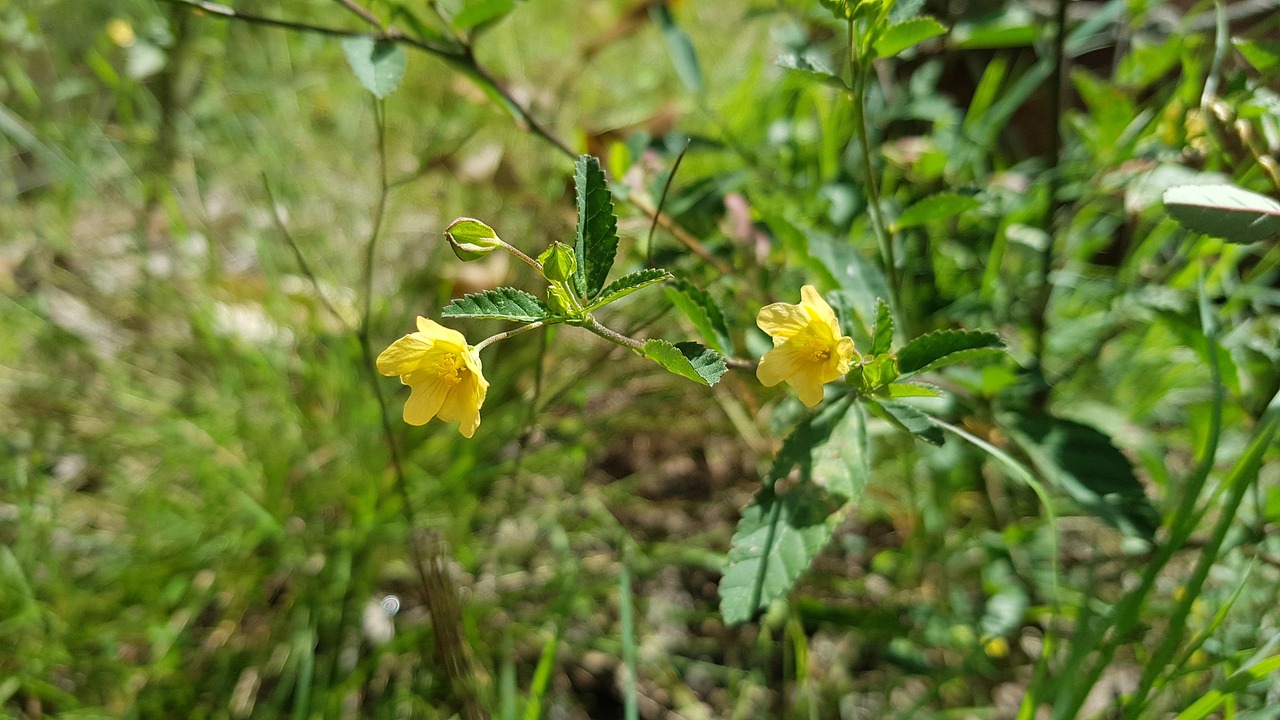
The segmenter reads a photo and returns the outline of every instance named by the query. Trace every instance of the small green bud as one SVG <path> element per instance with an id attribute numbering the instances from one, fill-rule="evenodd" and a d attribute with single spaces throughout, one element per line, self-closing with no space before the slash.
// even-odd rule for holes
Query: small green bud
<path id="1" fill-rule="evenodd" d="M 576 270 L 576 261 L 573 249 L 566 245 L 557 241 L 552 243 L 538 258 L 538 262 L 542 265 L 544 277 L 549 281 L 555 283 L 566 283 Z"/>
<path id="2" fill-rule="evenodd" d="M 562 285 L 557 283 L 549 286 L 547 292 L 547 305 L 555 315 L 567 317 L 573 317 L 575 314 L 573 309 L 573 305 L 569 297 L 567 289 Z"/>
<path id="3" fill-rule="evenodd" d="M 454 220 L 445 230 L 445 236 L 456 256 L 464 262 L 478 259 L 505 245 L 498 237 L 493 229 L 481 221 L 470 218 L 461 217 Z"/>

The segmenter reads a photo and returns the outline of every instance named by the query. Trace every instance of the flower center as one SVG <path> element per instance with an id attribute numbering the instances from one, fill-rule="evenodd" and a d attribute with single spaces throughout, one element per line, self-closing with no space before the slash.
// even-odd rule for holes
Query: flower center
<path id="1" fill-rule="evenodd" d="M 446 384 L 452 386 L 461 381 L 465 374 L 469 371 L 463 362 L 460 355 L 448 354 L 440 358 L 437 362 L 434 369 L 438 377 Z"/>
<path id="2" fill-rule="evenodd" d="M 814 336 L 807 338 L 804 348 L 805 352 L 809 355 L 812 361 L 816 363 L 826 362 L 829 358 L 831 354 L 831 346 L 818 337 Z"/>

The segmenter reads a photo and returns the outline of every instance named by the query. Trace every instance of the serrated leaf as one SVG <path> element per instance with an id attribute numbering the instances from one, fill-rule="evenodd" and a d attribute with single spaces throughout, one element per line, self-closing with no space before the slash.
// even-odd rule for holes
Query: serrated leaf
<path id="1" fill-rule="evenodd" d="M 876 305 L 876 318 L 873 330 L 873 340 L 870 354 L 877 355 L 885 353 L 890 350 L 893 338 L 894 324 L 890 308 L 883 299 L 877 298 Z"/>
<path id="2" fill-rule="evenodd" d="M 798 466 L 801 483 L 812 483 L 849 500 L 857 500 L 864 490 L 870 473 L 867 458 L 867 442 L 864 419 L 861 410 L 848 401 L 838 401 L 830 404 L 803 422 L 785 439 L 764 480 L 769 486 L 788 476 Z"/>
<path id="3" fill-rule="evenodd" d="M 719 589 L 721 614 L 728 625 L 748 621 L 756 611 L 788 593 L 830 539 L 839 519 L 840 501 L 816 485 L 804 483 L 779 497 L 772 488 L 763 488 L 745 510 L 732 539 Z"/>
<path id="4" fill-rule="evenodd" d="M 1237 243 L 1247 243 L 1280 236 L 1280 201 L 1231 185 L 1219 185 L 1190 185 L 1171 188 L 1162 195 L 1166 211 L 1180 223 L 1190 230 Z"/>
<path id="5" fill-rule="evenodd" d="M 398 87 L 403 78 L 406 67 L 406 53 L 397 43 L 386 40 L 379 40 L 366 36 L 345 38 L 341 43 L 350 67 L 362 85 L 378 98 L 385 98 Z"/>
<path id="6" fill-rule="evenodd" d="M 578 157 L 575 166 L 576 199 L 578 212 L 578 223 L 575 247 L 577 270 L 574 279 L 575 288 L 582 299 L 590 301 L 598 295 L 613 264 L 618 244 L 617 225 L 611 195 L 598 159 L 588 155 Z"/>
<path id="7" fill-rule="evenodd" d="M 1232 41 L 1243 57 L 1264 76 L 1280 71 L 1280 40 L 1262 40 L 1256 41 L 1237 39 Z"/>
<path id="8" fill-rule="evenodd" d="M 842 88 L 849 87 L 846 82 L 823 62 L 815 57 L 793 53 L 787 53 L 778 57 L 775 62 L 779 66 L 786 69 L 805 73 L 811 75 L 825 83 Z"/>
<path id="9" fill-rule="evenodd" d="M 929 16 L 918 16 L 890 26 L 884 30 L 874 45 L 876 56 L 880 58 L 891 57 L 923 41 L 946 33 L 948 29 L 937 20 Z"/>
<path id="10" fill-rule="evenodd" d="M 893 229 L 897 230 L 924 225 L 936 221 L 948 219 L 980 206 L 981 202 L 973 197 L 956 193 L 944 192 L 922 199 L 906 209 L 893 224 Z"/>
<path id="11" fill-rule="evenodd" d="M 466 30 L 481 24 L 499 19 L 514 10 L 515 6 L 514 0 L 469 0 L 452 19 L 451 23 L 455 29 Z"/>
<path id="12" fill-rule="evenodd" d="M 695 94 L 701 94 L 703 86 L 701 70 L 696 51 L 689 37 L 677 24 L 666 3 L 655 3 L 650 6 L 650 17 L 660 29 L 666 42 L 671 59 L 682 82 Z"/>
<path id="13" fill-rule="evenodd" d="M 603 306 L 643 288 L 673 278 L 665 269 L 645 269 L 627 275 L 615 281 L 603 289 L 599 297 L 587 310 L 593 310 Z"/>
<path id="14" fill-rule="evenodd" d="M 1015 436 L 1041 472 L 1075 500 L 1082 508 L 1127 534 L 1151 539 L 1159 525 L 1160 517 L 1144 491 L 1125 455 L 1113 445 L 1109 437 L 1090 426 L 1048 415 L 1015 415 L 1011 424 Z"/>
<path id="15" fill-rule="evenodd" d="M 686 315 L 707 343 L 714 349 L 726 355 L 733 355 L 734 347 L 723 313 L 708 293 L 684 281 L 678 280 L 665 288 L 666 294 L 673 304 Z"/>
<path id="16" fill-rule="evenodd" d="M 1004 344 L 996 334 L 986 331 L 940 330 L 916 338 L 900 348 L 897 354 L 899 372 L 903 375 L 917 373 L 991 353 L 1003 351 Z"/>
<path id="17" fill-rule="evenodd" d="M 651 339 L 644 343 L 643 352 L 645 356 L 672 372 L 707 386 L 715 385 L 728 369 L 724 357 L 715 351 L 694 342 L 685 342 L 674 344 L 664 340 Z"/>
<path id="18" fill-rule="evenodd" d="M 934 424 L 924 412 L 908 405 L 890 400 L 868 399 L 867 401 L 877 415 L 903 430 L 925 441 L 935 445 L 942 445 L 944 441 L 944 436 L 941 428 Z"/>
<path id="19" fill-rule="evenodd" d="M 441 314 L 445 317 L 468 318 L 486 318 L 508 320 L 522 322 L 532 322 L 550 317 L 551 313 L 545 304 L 529 293 L 511 287 L 502 287 L 468 295 L 452 301 L 444 307 Z"/>

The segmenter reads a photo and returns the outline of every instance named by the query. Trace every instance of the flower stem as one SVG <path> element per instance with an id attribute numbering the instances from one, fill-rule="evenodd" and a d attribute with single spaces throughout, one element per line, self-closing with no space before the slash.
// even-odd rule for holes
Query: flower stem
<path id="1" fill-rule="evenodd" d="M 505 250 L 533 268 L 541 275 L 543 269 L 540 263 L 518 249 L 504 241 L 498 240 Z"/>
<path id="2" fill-rule="evenodd" d="M 547 325 L 552 324 L 550 320 L 540 320 L 505 332 L 494 335 L 483 340 L 476 344 L 474 348 L 477 353 L 493 343 L 513 337 Z"/>
<path id="3" fill-rule="evenodd" d="M 588 314 L 583 321 L 582 327 L 614 343 L 637 351 L 642 352 L 644 347 L 644 343 L 640 341 L 618 333 L 601 324 Z"/>
<path id="4" fill-rule="evenodd" d="M 893 305 L 900 315 L 903 311 L 900 299 L 900 292 L 893 243 L 881 213 L 879 189 L 874 170 L 865 105 L 868 85 L 869 61 L 864 61 L 859 55 L 856 45 L 855 20 L 849 19 L 848 26 L 849 60 L 854 131 L 857 136 L 863 158 L 864 183 L 868 197 L 868 211 L 870 224 L 877 239 Z"/>

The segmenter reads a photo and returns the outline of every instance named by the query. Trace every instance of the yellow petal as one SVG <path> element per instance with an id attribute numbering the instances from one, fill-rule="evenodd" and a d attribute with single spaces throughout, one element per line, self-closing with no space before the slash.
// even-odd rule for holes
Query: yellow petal
<path id="1" fill-rule="evenodd" d="M 466 347 L 465 337 L 459 332 L 443 326 L 423 316 L 417 316 L 418 335 L 424 340 L 446 344 L 455 350 L 461 350 Z"/>
<path id="2" fill-rule="evenodd" d="M 488 383 L 480 376 L 471 374 L 452 388 L 439 411 L 439 418 L 446 422 L 459 422 L 459 433 L 468 438 L 472 437 L 480 422 L 480 409 L 487 393 Z"/>
<path id="3" fill-rule="evenodd" d="M 441 380 L 440 376 L 430 370 L 419 370 L 404 376 L 401 380 L 412 388 L 411 396 L 404 406 L 403 418 L 406 423 L 417 426 L 424 425 L 436 416 L 446 399 L 450 386 Z"/>
<path id="4" fill-rule="evenodd" d="M 395 341 L 378 356 L 376 363 L 379 372 L 387 376 L 405 375 L 417 370 L 427 352 L 432 349 L 432 344 L 425 341 L 415 333 L 403 337 Z"/>
<path id="5" fill-rule="evenodd" d="M 767 387 L 771 387 L 790 378 L 800 372 L 804 370 L 806 364 L 810 363 L 808 353 L 804 352 L 804 347 L 802 342 L 793 339 L 767 352 L 757 367 L 757 376 L 761 383 Z"/>
<path id="6" fill-rule="evenodd" d="M 823 382 L 831 382 L 848 373 L 854 351 L 854 341 L 848 337 L 841 337 L 836 341 L 833 351 L 826 362 L 823 377 Z"/>
<path id="7" fill-rule="evenodd" d="M 802 289 L 802 305 L 805 309 L 812 323 L 829 330 L 832 338 L 839 336 L 840 331 L 837 318 L 833 310 L 812 285 L 804 285 Z"/>
<path id="8" fill-rule="evenodd" d="M 788 381 L 797 391 L 799 398 L 804 405 L 811 408 L 819 404 L 824 396 L 824 384 L 816 372 L 801 372 L 791 377 Z"/>
<path id="9" fill-rule="evenodd" d="M 800 305 L 796 305 L 784 303 L 776 303 L 763 307 L 759 312 L 757 318 L 757 326 L 775 339 L 776 345 L 778 338 L 787 339 L 803 331 L 809 323 L 808 315 Z"/>

